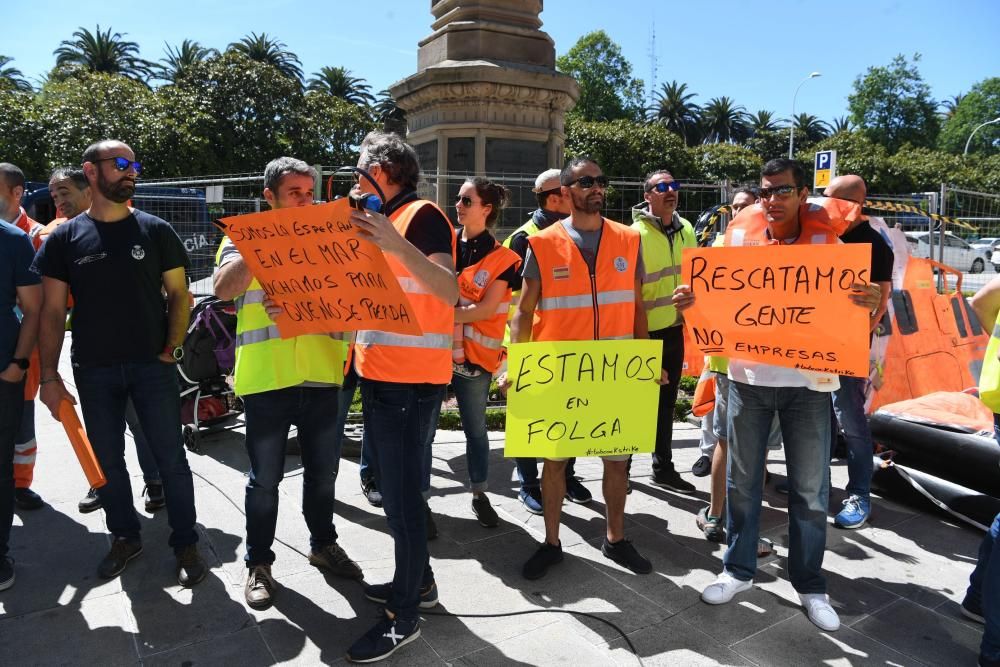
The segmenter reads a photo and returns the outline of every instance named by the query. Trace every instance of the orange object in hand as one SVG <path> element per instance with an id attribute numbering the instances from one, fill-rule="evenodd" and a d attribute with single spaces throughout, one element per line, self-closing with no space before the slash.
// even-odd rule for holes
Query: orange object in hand
<path id="1" fill-rule="evenodd" d="M 68 400 L 63 400 L 59 406 L 59 418 L 71 443 L 90 486 L 95 489 L 102 487 L 106 484 L 106 478 L 93 450 L 86 433 L 73 405 Z"/>

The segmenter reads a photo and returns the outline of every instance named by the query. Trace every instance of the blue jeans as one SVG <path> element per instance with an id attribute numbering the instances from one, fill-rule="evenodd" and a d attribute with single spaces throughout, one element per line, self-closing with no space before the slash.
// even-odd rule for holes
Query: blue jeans
<path id="1" fill-rule="evenodd" d="M 9 550 L 9 539 L 14 513 L 14 487 L 13 464 L 15 443 L 24 411 L 24 381 L 11 383 L 0 380 L 0 559 L 4 558 Z"/>
<path id="2" fill-rule="evenodd" d="M 171 529 L 169 543 L 176 553 L 198 541 L 192 477 L 181 438 L 180 399 L 177 372 L 173 365 L 158 361 L 130 362 L 73 369 L 87 433 L 96 456 L 103 470 L 108 483 L 97 491 L 105 511 L 108 528 L 114 536 L 133 541 L 140 541 L 140 524 L 133 505 L 131 484 L 124 460 L 126 405 L 131 399 L 142 431 L 146 436 L 163 484 L 169 525 Z"/>
<path id="3" fill-rule="evenodd" d="M 491 375 L 485 372 L 472 378 L 454 373 L 451 384 L 456 396 L 463 429 L 466 436 L 466 458 L 472 493 L 485 492 L 487 485 L 489 454 L 490 449 L 486 419 L 486 409 L 491 379 Z"/>
<path id="4" fill-rule="evenodd" d="M 338 399 L 335 432 L 342 447 L 345 428 L 351 405 L 358 386 L 359 378 L 352 365 L 345 375 L 343 384 L 338 394 Z M 365 447 L 367 436 L 363 429 L 362 434 L 362 448 L 360 460 L 360 474 L 362 482 L 374 476 L 375 468 L 372 464 L 372 455 L 370 447 Z M 338 473 L 339 471 L 339 458 L 338 460 Z"/>
<path id="5" fill-rule="evenodd" d="M 826 583 L 821 571 L 826 541 L 827 508 L 829 495 L 830 413 L 830 395 L 800 387 L 762 387 L 731 381 L 728 401 L 729 437 L 729 453 L 727 469 L 728 547 L 723 560 L 725 568 L 733 577 L 745 581 L 753 579 L 756 569 L 765 457 L 769 434 L 774 415 L 780 420 L 787 462 L 789 491 L 789 578 L 796 591 L 805 594 L 826 592 Z"/>
<path id="6" fill-rule="evenodd" d="M 873 472 L 873 460 L 874 447 L 865 410 L 865 388 L 868 381 L 867 377 L 862 378 L 841 376 L 840 381 L 840 388 L 833 393 L 833 404 L 837 420 L 844 432 L 847 442 L 848 470 L 849 480 L 846 490 L 848 494 L 857 495 L 867 500 L 870 496 L 871 479 Z"/>
<path id="7" fill-rule="evenodd" d="M 274 542 L 279 502 L 278 488 L 284 474 L 285 456 L 289 430 L 293 424 L 297 426 L 303 470 L 302 510 L 310 535 L 310 546 L 314 552 L 336 542 L 337 536 L 333 521 L 336 476 L 340 458 L 340 438 L 335 430 L 336 422 L 331 416 L 336 414 L 339 388 L 291 387 L 244 396 L 246 428 L 246 445 L 251 467 L 245 497 L 247 537 L 247 552 L 245 557 L 248 567 L 273 563 L 275 556 L 271 548 Z"/>
<path id="8" fill-rule="evenodd" d="M 138 461 L 145 483 L 160 483 L 160 475 L 148 441 L 139 422 L 133 403 L 130 399 L 126 404 L 125 420 L 135 442 Z"/>
<path id="9" fill-rule="evenodd" d="M 426 518 L 421 490 L 425 471 L 425 455 L 428 434 L 433 430 L 433 418 L 439 408 L 445 385 L 390 383 L 361 378 L 365 427 L 374 451 L 383 503 L 389 529 L 394 541 L 395 571 L 392 583 L 392 593 L 386 608 L 405 621 L 415 621 L 418 616 L 419 590 L 433 580 L 427 545 Z"/>

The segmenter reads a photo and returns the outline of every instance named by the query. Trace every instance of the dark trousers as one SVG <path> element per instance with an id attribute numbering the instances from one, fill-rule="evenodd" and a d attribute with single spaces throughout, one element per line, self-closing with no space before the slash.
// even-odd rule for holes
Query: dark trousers
<path id="1" fill-rule="evenodd" d="M 11 383 L 0 380 L 0 560 L 9 552 L 9 540 L 14 514 L 14 488 L 13 463 L 15 442 L 24 410 L 24 381 Z"/>
<path id="2" fill-rule="evenodd" d="M 335 418 L 340 391 L 339 387 L 291 387 L 244 396 L 246 427 L 246 443 L 251 469 L 245 497 L 247 540 L 246 560 L 248 567 L 273 563 L 275 556 L 272 547 L 275 536 L 279 501 L 278 488 L 284 473 L 286 447 L 290 426 L 297 425 L 303 471 L 302 511 L 310 534 L 310 546 L 314 552 L 336 542 L 337 536 L 333 520 L 336 478 L 339 465 L 341 442 Z"/>
<path id="3" fill-rule="evenodd" d="M 655 448 L 652 459 L 653 475 L 666 474 L 674 470 L 672 459 L 672 439 L 674 414 L 685 353 L 684 346 L 683 326 L 679 325 L 649 332 L 650 339 L 663 341 L 662 368 L 668 372 L 669 383 L 660 387 Z"/>
<path id="4" fill-rule="evenodd" d="M 365 444 L 371 444 L 387 521 L 395 546 L 395 571 L 392 583 L 392 594 L 386 607 L 404 621 L 416 620 L 418 613 L 419 590 L 433 580 L 427 546 L 425 506 L 421 491 L 424 475 L 424 457 L 428 436 L 435 426 L 433 421 L 445 389 L 445 385 L 389 383 L 361 378 L 365 430 L 369 437 Z"/>
<path id="5" fill-rule="evenodd" d="M 131 399 L 142 431 L 146 436 L 163 484 L 169 525 L 172 531 L 168 543 L 177 552 L 198 541 L 192 477 L 182 442 L 179 388 L 175 366 L 158 361 L 124 363 L 73 369 L 87 433 L 96 456 L 103 469 L 108 484 L 97 490 L 105 512 L 108 528 L 114 536 L 134 541 L 140 541 L 140 524 L 134 508 L 131 484 L 124 457 L 126 402 Z"/>

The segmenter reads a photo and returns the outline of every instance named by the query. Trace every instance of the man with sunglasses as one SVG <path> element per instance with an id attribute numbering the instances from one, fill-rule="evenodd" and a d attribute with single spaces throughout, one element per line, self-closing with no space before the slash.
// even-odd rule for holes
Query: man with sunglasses
<path id="1" fill-rule="evenodd" d="M 334 523 L 334 504 L 342 429 L 333 417 L 337 412 L 347 346 L 339 335 L 314 334 L 283 338 L 266 310 L 270 304 L 260 283 L 254 279 L 236 246 L 227 237 L 217 253 L 218 268 L 212 280 L 216 297 L 235 301 L 237 309 L 237 332 L 234 391 L 245 402 L 246 446 L 251 468 L 245 494 L 247 575 L 243 597 L 250 608 L 261 610 L 273 605 L 276 585 L 271 570 L 276 557 L 273 548 L 279 509 L 279 486 L 283 478 L 289 429 L 296 425 L 303 466 L 302 513 L 309 531 L 309 564 L 339 576 L 354 579 L 364 578 L 360 568 L 337 542 L 338 536 Z M 300 159 L 282 156 L 269 162 L 265 169 L 263 195 L 271 210 L 314 205 L 315 170 Z"/>
<path id="2" fill-rule="evenodd" d="M 779 416 L 788 464 L 789 500 L 789 577 L 811 621 L 826 632 L 839 629 L 840 621 L 828 598 L 822 564 L 826 543 L 831 423 L 830 393 L 839 387 L 837 375 L 795 369 L 733 358 L 729 360 L 728 431 L 727 527 L 728 547 L 723 558 L 724 570 L 701 594 L 707 604 L 726 604 L 738 593 L 751 589 L 757 565 L 759 521 L 768 436 L 775 414 Z M 857 206 L 829 206 L 841 219 L 812 215 L 802 165 L 785 158 L 768 161 L 761 170 L 760 204 L 742 211 L 726 229 L 726 246 L 760 246 L 761 263 L 769 263 L 764 248 L 770 245 L 797 245 L 840 242 L 838 236 L 860 214 Z M 846 298 L 871 312 L 880 302 L 879 286 L 856 282 Z M 696 295 L 687 284 L 674 291 L 674 305 L 682 312 L 693 305 Z"/>
<path id="3" fill-rule="evenodd" d="M 655 450 L 652 456 L 652 484 L 683 494 L 693 494 L 696 488 L 677 472 L 672 461 L 672 437 L 674 414 L 684 357 L 683 321 L 672 304 L 671 297 L 681 278 L 681 254 L 684 249 L 697 247 L 694 229 L 690 222 L 680 216 L 676 210 L 680 185 L 667 170 L 659 170 L 647 175 L 644 184 L 644 202 L 632 208 L 633 228 L 640 232 L 645 273 L 642 278 L 643 305 L 646 311 L 650 339 L 663 341 L 662 367 L 670 381 L 660 387 Z"/>
<path id="4" fill-rule="evenodd" d="M 647 338 L 646 316 L 642 303 L 643 262 L 638 231 L 601 217 L 608 180 L 597 164 L 588 158 L 574 158 L 561 172 L 562 193 L 571 201 L 572 216 L 529 238 L 529 249 L 525 259 L 521 299 L 511 327 L 512 342 Z M 607 526 L 601 549 L 604 556 L 635 573 L 646 574 L 653 570 L 650 561 L 638 553 L 624 535 L 624 513 L 626 500 L 628 455 L 603 457 L 603 484 Z M 545 459 L 542 480 L 545 540 L 525 564 L 521 573 L 528 579 L 538 579 L 563 558 L 559 535 L 567 459 Z"/>
<path id="5" fill-rule="evenodd" d="M 538 207 L 527 222 L 513 232 L 502 244 L 521 256 L 522 264 L 528 249 L 528 238 L 570 215 L 570 201 L 562 192 L 559 169 L 550 169 L 541 173 L 536 179 L 532 191 L 536 196 Z M 514 462 L 520 484 L 519 496 L 527 511 L 540 516 L 543 512 L 537 458 L 517 457 Z M 592 494 L 575 476 L 575 458 L 569 458 L 565 469 L 566 498 L 577 504 L 586 504 L 592 501 Z M 516 313 L 522 282 L 521 275 L 517 272 L 511 283 L 513 289 L 509 321 Z M 508 321 L 505 345 L 510 341 L 510 322 Z"/>
<path id="6" fill-rule="evenodd" d="M 34 268 L 42 276 L 44 297 L 39 340 L 41 364 L 41 399 L 57 420 L 61 401 L 76 402 L 57 371 L 64 337 L 66 304 L 71 290 L 74 298 L 72 357 L 74 379 L 91 443 L 108 483 L 98 491 L 114 541 L 97 571 L 102 578 L 118 577 L 131 559 L 141 555 L 140 524 L 132 502 L 131 479 L 124 463 L 126 402 L 131 399 L 161 473 L 171 534 L 169 540 L 177 558 L 176 575 L 178 583 L 189 588 L 205 578 L 208 569 L 198 552 L 193 483 L 181 438 L 180 399 L 175 363 L 180 357 L 190 312 L 185 270 L 189 260 L 180 239 L 167 222 L 127 206 L 142 168 L 130 148 L 120 141 L 106 140 L 90 145 L 83 154 L 83 169 L 93 194 L 89 209 L 54 230 L 36 257 Z"/>

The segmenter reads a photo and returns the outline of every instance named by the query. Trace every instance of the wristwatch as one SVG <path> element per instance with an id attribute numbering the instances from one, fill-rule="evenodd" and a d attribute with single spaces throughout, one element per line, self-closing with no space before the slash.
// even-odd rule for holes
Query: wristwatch
<path id="1" fill-rule="evenodd" d="M 30 363 L 29 359 L 23 358 L 11 358 L 11 363 L 17 364 L 17 367 L 23 371 L 27 371 L 30 367 Z"/>
<path id="2" fill-rule="evenodd" d="M 164 353 L 169 354 L 174 360 L 178 362 L 182 360 L 184 356 L 184 350 L 182 346 L 173 346 L 167 345 L 164 350 Z"/>

